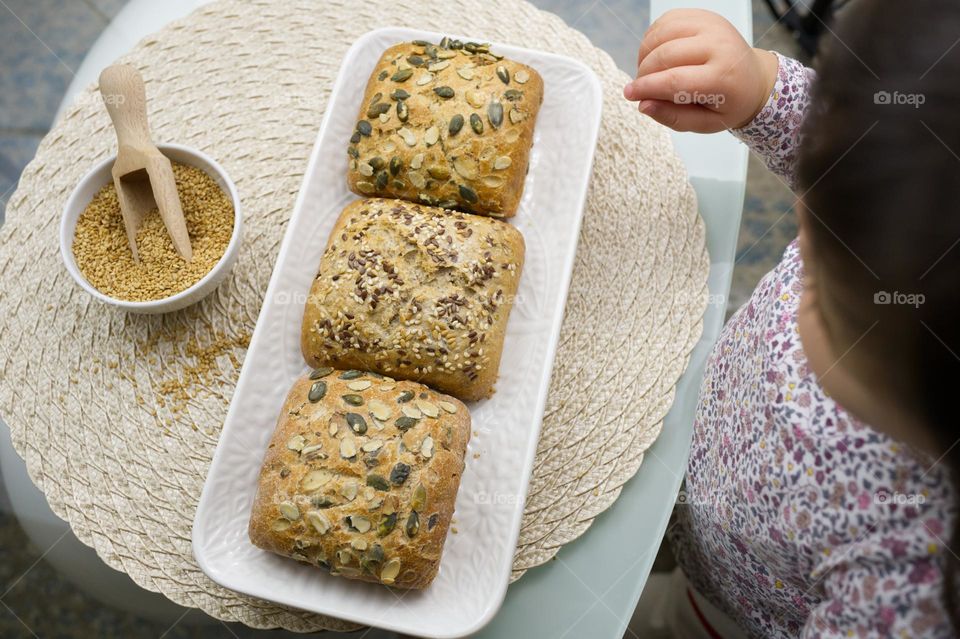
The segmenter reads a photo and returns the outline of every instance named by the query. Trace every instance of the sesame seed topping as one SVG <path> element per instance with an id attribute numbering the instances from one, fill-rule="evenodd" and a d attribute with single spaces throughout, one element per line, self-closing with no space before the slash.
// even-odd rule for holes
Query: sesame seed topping
<path id="1" fill-rule="evenodd" d="M 490 330 L 501 330 L 510 308 L 503 290 L 515 291 L 519 272 L 515 263 L 521 260 L 498 227 L 506 223 L 394 200 L 369 199 L 345 221 L 338 241 L 327 248 L 309 300 L 313 321 L 308 330 L 308 347 L 332 360 L 357 350 L 373 360 L 375 370 L 400 376 L 425 375 L 439 371 L 461 375 L 466 380 L 475 381 L 490 363 L 481 346 Z"/>

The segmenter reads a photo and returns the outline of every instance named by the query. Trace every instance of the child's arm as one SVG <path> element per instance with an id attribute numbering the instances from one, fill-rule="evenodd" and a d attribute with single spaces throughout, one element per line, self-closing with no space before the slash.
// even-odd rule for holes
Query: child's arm
<path id="1" fill-rule="evenodd" d="M 783 178 L 792 189 L 796 189 L 796 164 L 801 136 L 801 130 L 809 105 L 810 87 L 815 77 L 813 70 L 805 67 L 796 60 L 777 54 L 779 61 L 777 79 L 766 104 L 750 123 L 742 128 L 731 130 L 732 134 L 761 156 L 769 169 Z"/>
<path id="2" fill-rule="evenodd" d="M 800 129 L 808 103 L 808 94 L 813 72 L 795 61 L 770 52 L 752 48 L 728 21 L 715 13 L 699 10 L 668 11 L 650 27 L 641 44 L 638 60 L 638 77 L 624 88 L 626 99 L 639 101 L 640 111 L 674 130 L 710 133 L 729 129 L 763 157 L 769 167 L 793 185 L 796 153 Z"/>

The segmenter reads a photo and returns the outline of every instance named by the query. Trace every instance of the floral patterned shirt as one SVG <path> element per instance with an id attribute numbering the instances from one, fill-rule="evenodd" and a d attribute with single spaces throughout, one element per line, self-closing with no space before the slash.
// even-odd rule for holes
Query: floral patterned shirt
<path id="1" fill-rule="evenodd" d="M 954 637 L 942 601 L 945 559 L 954 512 L 948 470 L 857 420 L 826 395 L 808 365 L 798 336 L 796 318 L 802 283 L 802 265 L 796 241 L 789 246 L 780 264 L 761 281 L 749 301 L 727 323 L 710 357 L 702 388 L 685 487 L 686 503 L 678 506 L 670 541 L 692 586 L 729 616 L 752 638 Z M 766 106 L 749 126 L 734 133 L 766 158 L 768 166 L 792 184 L 794 162 L 813 73 L 794 60 L 781 58 L 778 82 Z"/>

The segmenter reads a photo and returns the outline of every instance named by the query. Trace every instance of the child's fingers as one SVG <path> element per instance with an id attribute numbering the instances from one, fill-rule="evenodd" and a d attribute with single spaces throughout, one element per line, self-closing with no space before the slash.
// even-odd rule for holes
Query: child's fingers
<path id="1" fill-rule="evenodd" d="M 706 94 L 713 93 L 713 88 L 717 82 L 716 73 L 703 64 L 698 66 L 679 66 L 639 77 L 628 84 L 624 90 L 624 96 L 629 100 L 663 100 L 682 104 L 686 100 L 690 100 L 694 93 Z"/>
<path id="2" fill-rule="evenodd" d="M 697 65 L 707 62 L 710 57 L 710 53 L 705 42 L 701 38 L 693 37 L 685 37 L 664 42 L 645 57 L 639 65 L 637 75 L 642 76 L 675 67 Z"/>
<path id="3" fill-rule="evenodd" d="M 639 50 L 637 64 L 638 68 L 649 54 L 664 43 L 675 39 L 689 37 L 696 35 L 699 29 L 696 24 L 681 20 L 670 20 L 665 22 L 658 21 L 653 24 L 642 39 Z"/>
<path id="4" fill-rule="evenodd" d="M 660 123 L 676 131 L 694 131 L 704 133 L 720 131 L 729 128 L 721 120 L 717 113 L 704 107 L 696 105 L 678 105 L 668 101 L 656 100 L 643 100 L 639 106 L 640 111 Z"/>

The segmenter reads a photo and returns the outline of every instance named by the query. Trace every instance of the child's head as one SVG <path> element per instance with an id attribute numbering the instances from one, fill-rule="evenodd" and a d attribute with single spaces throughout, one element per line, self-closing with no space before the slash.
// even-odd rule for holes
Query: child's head
<path id="1" fill-rule="evenodd" d="M 878 393 L 875 402 L 897 404 L 903 418 L 927 425 L 931 431 L 945 432 L 949 443 L 955 441 L 951 389 L 960 379 L 960 141 L 960 8 L 953 0 L 921 0 L 911 3 L 860 0 L 852 4 L 836 26 L 836 36 L 826 40 L 799 161 L 803 247 L 812 285 L 808 291 L 828 344 L 817 350 L 829 350 L 827 366 L 852 375 Z M 818 371 L 829 388 L 831 372 Z"/>
<path id="2" fill-rule="evenodd" d="M 954 401 L 960 393 L 960 42 L 960 6 L 952 0 L 918 0 L 914 2 L 856 0 L 839 16 L 834 35 L 825 41 L 800 158 L 801 246 L 807 276 L 799 321 L 805 352 L 825 389 L 854 414 L 879 429 L 926 448 L 937 458 L 949 451 L 944 460 L 960 473 L 960 446 L 951 448 L 960 435 Z"/>

